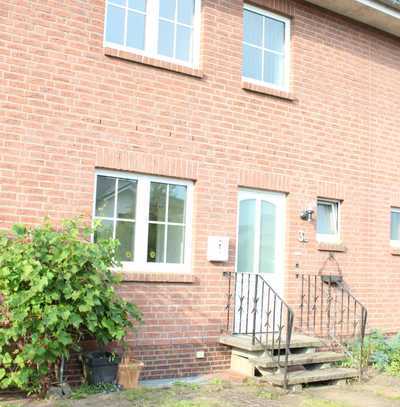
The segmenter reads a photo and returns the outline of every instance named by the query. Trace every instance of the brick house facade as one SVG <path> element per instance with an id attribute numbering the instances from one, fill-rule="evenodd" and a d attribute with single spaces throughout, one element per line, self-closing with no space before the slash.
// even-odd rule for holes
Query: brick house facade
<path id="1" fill-rule="evenodd" d="M 107 46 L 103 43 L 105 0 L 71 0 L 65 3 L 53 0 L 0 0 L 0 229 L 6 229 L 16 222 L 39 224 L 46 215 L 57 221 L 82 214 L 89 219 L 93 216 L 96 170 L 107 170 L 184 180 L 193 184 L 190 239 L 190 268 L 185 270 L 126 270 L 121 293 L 143 309 L 146 324 L 130 338 L 134 354 L 146 363 L 143 378 L 180 377 L 229 367 L 229 350 L 217 342 L 226 325 L 227 280 L 222 273 L 235 271 L 237 238 L 238 192 L 242 188 L 286 194 L 283 293 L 289 303 L 296 303 L 297 288 L 296 273 L 317 273 L 331 253 L 352 290 L 369 309 L 369 326 L 394 333 L 400 329 L 400 251 L 390 243 L 391 208 L 400 208 L 399 166 L 400 90 L 400 38 L 302 0 L 253 0 L 253 5 L 290 19 L 290 80 L 286 90 L 242 80 L 243 4 L 241 0 L 201 0 L 198 66 L 188 66 Z M 304 222 L 298 214 L 319 198 L 340 202 L 340 241 L 318 243 L 315 216 L 313 222 Z M 230 237 L 229 261 L 216 263 L 207 260 L 207 240 L 210 235 Z M 196 351 L 204 350 L 205 358 L 196 359 Z M 303 232 L 307 242 L 299 242 L 299 232 Z"/>

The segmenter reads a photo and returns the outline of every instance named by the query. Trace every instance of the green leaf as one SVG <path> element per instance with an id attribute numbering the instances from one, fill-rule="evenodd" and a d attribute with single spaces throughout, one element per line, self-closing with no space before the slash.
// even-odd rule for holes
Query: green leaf
<path id="1" fill-rule="evenodd" d="M 12 230 L 15 235 L 19 237 L 21 237 L 25 235 L 27 231 L 27 228 L 22 224 L 15 224 L 14 226 L 13 224 Z"/>
<path id="2" fill-rule="evenodd" d="M 133 323 L 127 317 L 140 321 L 141 315 L 137 307 L 122 300 L 114 287 L 118 280 L 110 270 L 116 265 L 115 258 L 117 242 L 110 240 L 94 243 L 88 242 L 89 231 L 86 225 L 82 226 L 82 221 L 78 219 L 65 221 L 62 227 L 54 227 L 48 219 L 40 226 L 34 228 L 16 224 L 13 228 L 14 237 L 10 238 L 5 235 L 0 235 L 0 290 L 3 302 L 0 306 L 0 388 L 16 387 L 29 394 L 41 391 L 49 373 L 54 371 L 55 364 L 79 345 L 78 340 L 84 332 L 91 332 L 97 339 L 99 343 L 106 344 L 116 340 L 123 340 Z"/>

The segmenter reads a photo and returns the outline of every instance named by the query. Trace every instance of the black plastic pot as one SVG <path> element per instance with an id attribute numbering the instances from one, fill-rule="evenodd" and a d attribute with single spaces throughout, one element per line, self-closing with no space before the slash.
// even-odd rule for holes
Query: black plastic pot
<path id="1" fill-rule="evenodd" d="M 83 355 L 83 361 L 85 377 L 88 384 L 98 385 L 99 384 L 116 384 L 117 380 L 118 366 L 122 358 L 119 355 L 108 352 L 90 352 Z"/>
<path id="2" fill-rule="evenodd" d="M 332 285 L 337 285 L 343 282 L 343 277 L 340 275 L 321 275 L 321 279 L 324 283 Z"/>

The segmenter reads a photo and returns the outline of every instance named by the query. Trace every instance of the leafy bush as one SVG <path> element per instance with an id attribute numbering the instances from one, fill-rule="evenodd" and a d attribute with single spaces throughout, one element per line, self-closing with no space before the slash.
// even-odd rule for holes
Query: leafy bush
<path id="1" fill-rule="evenodd" d="M 385 337 L 379 330 L 373 330 L 371 334 L 365 337 L 363 355 L 361 355 L 361 344 L 359 340 L 349 345 L 348 359 L 343 364 L 347 366 L 359 366 L 361 361 L 363 366 L 371 365 L 375 368 L 381 371 L 384 371 L 393 375 L 400 375 L 400 333 L 392 337 Z"/>
<path id="2" fill-rule="evenodd" d="M 13 226 L 13 236 L 0 235 L 0 388 L 16 387 L 29 393 L 46 391 L 49 384 L 51 373 L 62 357 L 68 358 L 71 350 L 78 350 L 81 339 L 86 335 L 96 338 L 99 343 L 104 345 L 113 341 L 122 341 L 128 331 L 133 325 L 132 320 L 141 320 L 141 315 L 136 306 L 125 301 L 115 292 L 115 286 L 120 281 L 110 270 L 116 265 L 115 254 L 118 243 L 112 240 L 103 240 L 96 243 L 90 243 L 91 229 L 83 226 L 79 220 L 65 221 L 59 230 L 46 221 L 41 227 L 30 228 L 20 225 Z"/>

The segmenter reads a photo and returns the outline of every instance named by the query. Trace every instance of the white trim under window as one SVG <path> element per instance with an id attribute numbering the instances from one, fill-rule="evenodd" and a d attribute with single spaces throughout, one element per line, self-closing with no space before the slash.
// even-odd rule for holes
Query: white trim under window
<path id="1" fill-rule="evenodd" d="M 109 225 L 108 234 L 113 238 L 117 238 L 117 224 L 122 223 L 129 228 L 128 222 L 134 224 L 134 238 L 132 244 L 132 255 L 128 254 L 122 261 L 123 270 L 129 272 L 189 272 L 191 267 L 192 206 L 193 182 L 170 178 L 106 170 L 96 170 L 93 204 L 93 218 Z M 110 193 L 110 203 L 105 203 L 107 214 L 103 214 L 98 207 L 98 203 L 99 177 L 107 177 L 107 180 L 115 180 L 114 196 Z M 164 191 L 165 197 L 162 219 L 150 219 L 151 191 L 158 185 Z M 129 214 L 133 212 L 134 216 L 124 214 L 122 219 L 119 212 L 123 212 L 124 208 L 119 208 L 118 200 L 122 189 L 117 187 L 123 181 L 127 184 L 135 185 L 135 193 L 129 196 L 136 195 L 136 199 L 132 198 L 132 208 L 124 211 Z M 183 209 L 178 211 L 178 219 L 170 219 L 168 212 L 170 207 L 169 202 L 171 188 L 179 189 L 184 192 L 184 202 Z M 173 252 L 174 260 L 168 260 L 168 240 L 173 230 L 183 236 L 177 254 Z M 152 227 L 157 229 L 158 235 L 156 239 L 161 249 L 151 250 L 149 239 L 149 231 Z M 104 204 L 106 195 L 104 190 L 101 199 Z M 131 243 L 126 241 L 124 247 Z M 157 208 L 160 203 L 155 202 Z"/>
<path id="2" fill-rule="evenodd" d="M 160 16 L 160 0 L 105 0 L 104 37 L 103 46 L 142 55 L 177 64 L 193 68 L 199 68 L 200 46 L 201 14 L 201 0 L 194 0 L 194 10 L 191 23 L 178 18 L 178 12 L 179 2 L 185 0 L 175 0 L 175 11 L 173 16 Z M 109 18 L 109 7 L 113 10 L 120 10 L 124 15 L 124 27 L 120 31 L 120 39 L 113 41 L 107 40 L 107 33 Z M 159 27 L 163 23 L 173 29 L 173 56 L 162 55 L 159 51 Z M 144 24 L 143 40 L 139 46 L 133 46 L 128 44 L 128 15 L 138 17 L 140 24 Z M 178 30 L 185 33 L 191 32 L 188 60 L 181 58 L 177 55 L 177 36 Z M 136 3 L 144 4 L 144 7 L 133 8 Z"/>
<path id="3" fill-rule="evenodd" d="M 337 200 L 321 199 L 317 199 L 317 241 L 323 243 L 340 243 L 340 229 L 341 217 L 340 210 L 341 202 Z"/>
<path id="4" fill-rule="evenodd" d="M 263 17 L 262 20 L 262 37 L 261 44 L 256 44 L 255 42 L 245 41 L 245 28 L 244 26 L 243 49 L 243 72 L 242 76 L 244 81 L 263 86 L 267 86 L 278 90 L 289 91 L 290 79 L 291 51 L 291 21 L 290 19 L 249 4 L 244 4 L 244 12 L 249 12 Z M 265 44 L 266 34 L 266 22 L 268 19 L 272 21 L 277 21 L 284 24 L 284 42 L 283 49 L 279 51 L 269 48 L 267 44 Z M 265 72 L 264 68 L 266 63 L 265 59 L 268 54 L 275 56 L 278 60 L 282 58 L 283 59 L 282 68 L 282 80 L 280 85 L 267 80 L 265 77 Z M 246 74 L 245 69 L 245 48 L 247 47 L 261 53 L 261 72 L 260 72 L 262 79 L 258 79 Z M 243 25 L 245 23 L 243 17 Z"/>
<path id="5" fill-rule="evenodd" d="M 391 220 L 390 229 L 391 227 L 390 236 L 390 241 L 391 245 L 399 249 L 400 245 L 400 208 L 392 207 L 391 210 Z"/>

